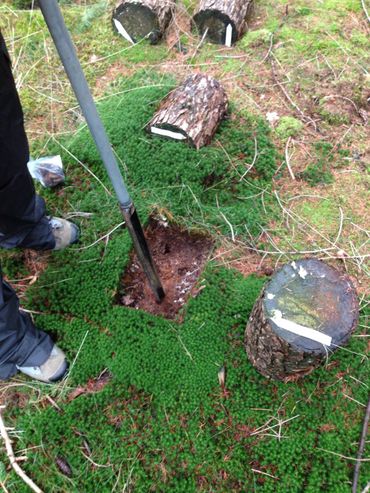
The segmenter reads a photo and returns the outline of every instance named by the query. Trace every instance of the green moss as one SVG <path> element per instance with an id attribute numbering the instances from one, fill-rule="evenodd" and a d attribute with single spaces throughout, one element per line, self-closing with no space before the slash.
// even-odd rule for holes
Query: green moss
<path id="1" fill-rule="evenodd" d="M 368 373 L 367 361 L 354 353 L 366 353 L 366 338 L 352 338 L 347 348 L 353 353 L 338 349 L 331 362 L 300 382 L 288 384 L 267 381 L 252 368 L 244 351 L 244 331 L 247 318 L 266 279 L 251 277 L 246 279 L 235 272 L 209 264 L 199 281 L 207 287 L 185 307 L 183 325 L 114 304 L 120 277 L 128 261 L 131 245 L 127 231 L 118 228 L 106 241 L 89 246 L 122 221 L 114 196 L 107 195 L 100 183 L 56 145 L 45 150 L 39 142 L 33 149 L 62 153 L 68 176 L 67 186 L 57 192 L 42 190 L 51 210 L 60 213 L 71 209 L 92 214 L 89 218 L 77 218 L 83 230 L 82 244 L 52 256 L 49 267 L 22 301 L 24 306 L 43 313 L 35 318 L 37 325 L 53 334 L 74 364 L 67 384 L 51 389 L 38 385 L 30 402 L 22 408 L 8 406 L 6 422 L 23 432 L 13 445 L 17 451 L 27 448 L 28 461 L 21 466 L 46 491 L 62 493 L 110 493 L 114 486 L 117 491 L 173 493 L 211 492 L 312 493 L 348 493 L 353 470 L 348 461 L 328 453 L 333 452 L 355 457 L 364 409 L 343 395 L 354 395 L 359 402 L 366 403 Z M 198 152 L 184 145 L 150 137 L 142 130 L 163 96 L 176 84 L 173 79 L 144 71 L 130 81 L 117 76 L 111 84 L 119 94 L 99 106 L 102 115 L 143 222 L 155 208 L 188 227 L 231 235 L 221 211 L 241 237 L 246 227 L 257 236 L 275 212 L 269 195 L 277 155 L 263 120 L 235 112 L 221 125 L 212 145 Z M 310 12 L 302 0 L 284 20 L 291 28 L 278 34 L 285 1 L 266 3 L 269 14 L 263 31 L 254 36 L 247 33 L 246 44 L 261 61 L 269 47 L 269 32 L 274 32 L 274 55 L 294 66 L 322 49 L 335 69 L 339 48 L 326 31 L 352 53 L 353 40 L 342 38 L 338 29 L 338 18 L 362 7 L 356 0 L 325 1 Z M 79 36 L 84 10 L 75 6 L 64 13 L 91 83 L 113 62 L 157 62 L 169 56 L 164 45 L 153 48 L 143 43 L 131 49 L 111 28 L 109 8 L 102 17 L 87 16 L 91 25 Z M 17 33 L 36 32 L 23 47 L 30 67 L 44 56 L 44 38 L 51 44 L 40 14 L 18 13 Z M 76 135 L 62 142 L 110 188 L 107 177 L 87 131 L 80 129 Z M 331 202 L 304 208 L 298 212 L 319 227 L 331 225 L 336 236 L 339 210 Z M 83 394 L 70 402 L 67 397 L 72 390 L 96 378 L 106 367 L 112 376 L 105 388 L 94 394 Z M 327 171 L 346 155 L 325 146 L 312 149 L 313 161 Z M 22 259 L 16 254 L 1 254 L 5 269 L 12 279 L 22 274 Z M 10 492 L 27 493 L 27 486 L 10 471 L 5 486 Z M 72 479 L 61 475 L 55 463 L 57 455 L 65 457 L 73 468 Z M 219 48 L 206 45 L 192 63 L 207 61 L 220 53 Z M 33 81 L 49 76 L 49 65 L 38 64 L 32 73 Z M 226 392 L 221 391 L 216 376 L 221 365 L 226 367 Z M 91 459 L 105 467 L 95 467 L 82 454 L 85 439 L 91 448 Z M 361 464 L 361 490 L 365 487 L 370 464 Z M 320 16 L 330 8 L 331 19 L 316 26 L 316 15 Z M 255 156 L 255 138 L 259 155 L 251 172 L 240 178 Z M 58 412 L 43 396 L 49 392 L 62 410 Z M 90 63 L 91 56 L 110 57 L 98 64 Z M 273 427 L 262 433 L 252 434 L 267 422 Z M 230 60 L 225 70 L 239 70 L 239 64 Z M 31 93 L 26 94 L 28 109 L 33 112 Z M 59 62 L 51 58 L 51 66 L 59 70 Z M 361 314 L 361 325 L 366 325 L 366 311 Z M 279 420 L 295 418 L 279 427 Z M 8 465 L 8 458 L 2 452 L 1 461 Z M 187 1 L 185 6 L 194 8 L 195 1 Z M 18 385 L 17 396 L 25 390 Z M 363 46 L 360 37 L 355 45 Z M 281 431 L 281 440 L 274 431 Z"/>
<path id="2" fill-rule="evenodd" d="M 300 132 L 303 127 L 303 123 L 299 120 L 293 117 L 289 116 L 283 116 L 279 121 L 279 123 L 275 130 L 275 131 L 279 138 L 286 139 L 291 136 L 296 136 Z"/>
<path id="3" fill-rule="evenodd" d="M 312 185 L 312 186 L 320 184 L 328 184 L 332 183 L 334 179 L 330 167 L 330 163 L 332 159 L 331 154 L 333 150 L 333 146 L 329 143 L 325 142 L 320 142 L 314 145 L 316 152 L 316 161 L 308 165 L 305 171 L 300 174 L 301 179 L 302 178 Z"/>
<path id="4" fill-rule="evenodd" d="M 322 119 L 328 123 L 328 124 L 337 126 L 350 123 L 350 119 L 348 115 L 342 112 L 340 113 L 333 112 L 328 110 L 324 108 L 322 108 L 319 112 Z"/>
<path id="5" fill-rule="evenodd" d="M 312 12 L 313 11 L 309 8 L 307 7 L 298 7 L 297 9 L 297 13 L 302 16 L 306 16 L 311 14 Z"/>
<path id="6" fill-rule="evenodd" d="M 307 220 L 318 230 L 323 231 L 336 233 L 338 222 L 338 206 L 334 200 L 328 199 L 323 199 L 321 200 L 317 200 L 313 202 L 308 201 L 303 203 L 295 209 L 297 214 Z"/>
<path id="7" fill-rule="evenodd" d="M 113 378 L 99 393 L 82 395 L 72 401 L 54 396 L 63 412 L 50 406 L 36 412 L 31 409 L 16 410 L 18 427 L 23 430 L 18 446 L 28 448 L 29 461 L 23 467 L 47 492 L 50 479 L 55 490 L 63 492 L 110 492 L 116 481 L 123 487 L 129 474 L 135 491 L 194 492 L 211 487 L 216 492 L 245 492 L 253 483 L 260 492 L 301 493 L 303 483 L 307 492 L 334 491 L 348 493 L 345 485 L 352 473 L 343 460 L 328 453 L 332 451 L 348 456 L 355 454 L 363 413 L 356 403 L 344 397 L 338 374 L 349 374 L 356 379 L 345 379 L 346 392 L 354 393 L 357 400 L 366 402 L 367 389 L 357 381 L 366 381 L 367 370 L 361 358 L 344 351 L 335 354 L 336 365 L 321 368 L 298 384 L 285 384 L 267 381 L 254 370 L 246 358 L 243 341 L 245 324 L 254 302 L 264 283 L 264 279 L 244 278 L 232 271 L 209 266 L 201 279 L 206 288 L 188 304 L 185 320 L 181 326 L 139 311 L 116 307 L 103 312 L 97 322 L 87 321 L 91 309 L 85 298 L 85 316 L 66 319 L 59 314 L 38 316 L 37 322 L 44 329 L 58 331 L 61 345 L 72 357 L 85 339 L 68 384 L 71 390 L 107 368 Z M 291 421 L 281 426 L 282 440 L 264 434 L 250 435 L 265 423 L 268 416 L 279 431 L 278 419 Z M 59 473 L 54 463 L 57 456 L 64 456 L 72 466 L 73 476 L 69 480 Z M 94 462 L 110 467 L 93 469 L 80 450 L 84 440 L 88 442 Z M 217 373 L 222 364 L 227 368 L 226 395 L 218 388 Z M 122 238 L 115 238 L 107 255 L 116 257 L 122 250 Z M 367 342 L 357 337 L 348 346 L 351 351 L 362 352 Z M 100 292 L 101 300 L 107 291 L 97 284 L 90 283 L 85 290 Z M 14 488 L 21 493 L 27 493 L 24 484 L 13 476 Z M 268 478 L 261 483 L 259 473 L 252 472 L 252 468 L 282 479 Z M 40 443 L 44 445 L 41 450 L 29 448 Z M 362 474 L 365 478 L 368 465 L 363 464 Z M 81 289 L 89 281 L 86 274 Z M 111 262 L 105 258 L 105 270 Z"/>
<path id="8" fill-rule="evenodd" d="M 12 0 L 12 6 L 16 9 L 30 9 L 38 6 L 37 0 Z"/>
<path id="9" fill-rule="evenodd" d="M 94 5 L 87 7 L 83 13 L 80 24 L 78 29 L 81 33 L 86 31 L 92 27 L 92 23 L 103 16 L 107 9 L 107 0 L 101 0 Z"/>
<path id="10" fill-rule="evenodd" d="M 251 30 L 247 32 L 247 33 L 242 39 L 240 43 L 240 46 L 244 48 L 249 47 L 250 47 L 262 44 L 268 44 L 270 41 L 271 35 L 272 33 L 267 29 L 260 29 L 256 30 Z"/>
<path id="11" fill-rule="evenodd" d="M 184 144 L 150 136 L 144 131 L 144 127 L 155 111 L 160 101 L 173 87 L 173 81 L 170 77 L 144 72 L 128 81 L 123 79 L 116 89 L 119 95 L 104 102 L 98 107 L 116 152 L 125 166 L 126 178 L 130 189 L 146 213 L 160 207 L 165 209 L 180 222 L 184 222 L 189 227 L 202 226 L 206 229 L 220 230 L 229 235 L 230 230 L 220 211 L 224 214 L 233 225 L 235 234 L 245 234 L 245 224 L 254 235 L 263 219 L 264 211 L 261 197 L 253 198 L 259 190 L 270 187 L 271 180 L 276 168 L 276 152 L 269 138 L 269 130 L 263 120 L 248 116 L 235 115 L 221 124 L 212 144 L 197 151 Z M 70 152 L 89 164 L 92 171 L 108 184 L 98 153 L 87 130 L 82 130 L 77 136 L 66 144 Z M 85 210 L 99 208 L 98 197 L 92 193 L 88 196 L 81 195 L 81 206 Z M 241 178 L 254 158 L 255 149 L 254 136 L 256 137 L 259 152 L 251 174 Z M 53 152 L 61 152 L 67 164 L 71 158 L 56 147 Z M 265 207 L 271 207 L 271 200 L 265 196 Z M 73 179 L 73 169 L 69 176 Z M 97 184 L 93 182 L 94 189 Z"/>

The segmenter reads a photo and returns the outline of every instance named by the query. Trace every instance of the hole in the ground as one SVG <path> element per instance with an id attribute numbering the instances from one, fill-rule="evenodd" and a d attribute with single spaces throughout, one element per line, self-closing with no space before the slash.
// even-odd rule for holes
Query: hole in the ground
<path id="1" fill-rule="evenodd" d="M 151 220 L 145 234 L 166 295 L 161 304 L 157 303 L 144 273 L 138 261 L 136 254 L 132 252 L 129 263 L 122 277 L 119 289 L 118 303 L 131 308 L 144 310 L 155 315 L 161 315 L 169 319 L 175 319 L 178 313 L 194 290 L 197 281 L 209 256 L 213 243 L 209 237 L 199 234 L 194 234 L 162 221 Z"/>

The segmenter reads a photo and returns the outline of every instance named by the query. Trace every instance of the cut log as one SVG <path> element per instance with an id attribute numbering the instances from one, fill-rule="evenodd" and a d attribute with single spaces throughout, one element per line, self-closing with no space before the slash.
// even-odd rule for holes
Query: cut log
<path id="1" fill-rule="evenodd" d="M 251 363 L 266 377 L 284 381 L 294 380 L 309 373 L 329 357 L 328 355 L 347 342 L 358 322 L 359 306 L 355 288 L 347 275 L 343 274 L 321 261 L 314 259 L 305 259 L 286 265 L 273 276 L 254 306 L 245 333 L 245 347 Z"/>
<path id="2" fill-rule="evenodd" d="M 191 145 L 198 149 L 203 146 L 209 144 L 220 122 L 226 115 L 228 104 L 227 96 L 223 88 L 219 82 L 210 76 L 202 74 L 194 74 L 185 80 L 183 84 L 171 92 L 161 103 L 159 109 L 145 129 L 152 134 L 168 138 L 187 141 Z"/>
<path id="3" fill-rule="evenodd" d="M 246 19 L 252 10 L 253 0 L 201 0 L 197 11 L 193 18 L 193 22 L 201 36 L 205 36 L 212 42 L 218 44 L 223 44 L 229 47 L 238 40 L 242 35 L 246 26 Z"/>
<path id="4" fill-rule="evenodd" d="M 118 33 L 133 44 L 143 38 L 148 37 L 152 44 L 156 44 L 162 37 L 173 15 L 175 4 L 175 0 L 124 0 L 117 5 L 113 13 L 113 24 Z"/>

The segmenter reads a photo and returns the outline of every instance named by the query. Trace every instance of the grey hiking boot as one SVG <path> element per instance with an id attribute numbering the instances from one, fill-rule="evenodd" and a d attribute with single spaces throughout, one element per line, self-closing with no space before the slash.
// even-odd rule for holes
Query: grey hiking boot
<path id="1" fill-rule="evenodd" d="M 54 345 L 49 357 L 42 365 L 34 367 L 21 367 L 17 366 L 17 369 L 21 372 L 36 380 L 47 383 L 52 383 L 56 382 L 60 380 L 64 377 L 66 373 L 68 368 L 68 364 L 64 353 L 58 346 Z"/>
<path id="2" fill-rule="evenodd" d="M 49 222 L 52 229 L 52 233 L 55 239 L 55 245 L 54 250 L 61 250 L 72 244 L 77 242 L 79 238 L 79 228 L 73 223 L 64 219 L 54 217 L 50 217 Z"/>

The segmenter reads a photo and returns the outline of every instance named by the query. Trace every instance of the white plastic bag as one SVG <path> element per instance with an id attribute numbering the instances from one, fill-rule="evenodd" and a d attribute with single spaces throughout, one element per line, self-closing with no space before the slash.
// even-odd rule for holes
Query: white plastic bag
<path id="1" fill-rule="evenodd" d="M 30 173 L 33 178 L 41 183 L 45 188 L 51 188 L 57 186 L 65 181 L 65 175 L 63 170 L 63 166 L 61 158 L 58 154 L 57 156 L 51 156 L 29 161 L 27 166 Z"/>

